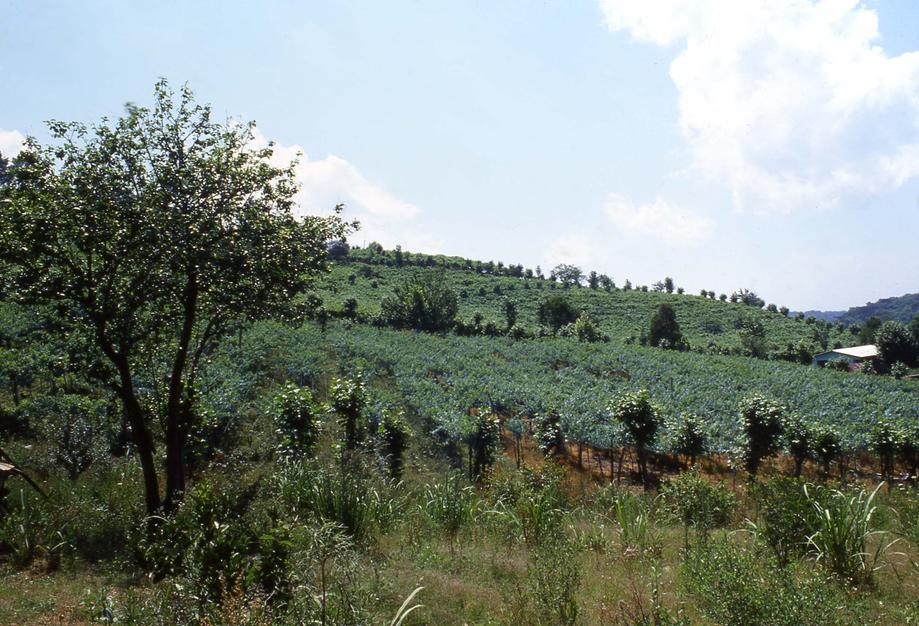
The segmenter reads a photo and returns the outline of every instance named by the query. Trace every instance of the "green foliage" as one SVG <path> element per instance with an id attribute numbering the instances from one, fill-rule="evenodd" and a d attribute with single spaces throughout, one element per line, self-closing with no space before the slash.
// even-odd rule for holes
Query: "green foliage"
<path id="1" fill-rule="evenodd" d="M 822 465 L 824 476 L 828 476 L 831 463 L 838 460 L 841 456 L 843 451 L 842 443 L 838 431 L 835 426 L 823 424 L 815 426 L 813 437 L 813 451 L 816 458 Z"/>
<path id="2" fill-rule="evenodd" d="M 638 449 L 638 458 L 639 470 L 644 481 L 647 476 L 647 455 L 648 447 L 654 443 L 660 424 L 660 410 L 651 402 L 650 395 L 646 389 L 635 392 L 628 392 L 621 394 L 611 406 L 609 410 L 611 417 L 621 423 Z"/>
<path id="3" fill-rule="evenodd" d="M 645 555 L 659 551 L 659 537 L 656 533 L 653 524 L 651 507 L 647 500 L 628 491 L 623 490 L 616 493 L 611 505 L 613 519 L 618 526 L 620 541 L 626 554 Z"/>
<path id="4" fill-rule="evenodd" d="M 377 430 L 377 437 L 381 445 L 381 451 L 389 469 L 390 477 L 397 479 L 401 477 L 403 468 L 405 451 L 408 446 L 408 442 L 411 435 L 411 430 L 404 418 L 404 413 L 387 408 L 381 412 Z"/>
<path id="5" fill-rule="evenodd" d="M 822 626 L 838 623 L 848 623 L 847 616 L 840 614 L 839 606 L 844 602 L 839 591 L 829 586 L 819 577 L 807 572 L 797 573 L 781 567 L 751 552 L 745 552 L 733 543 L 725 539 L 694 547 L 687 555 L 681 570 L 684 587 L 695 597 L 704 616 L 718 624 L 742 624 L 746 626 Z"/>
<path id="6" fill-rule="evenodd" d="M 527 574 L 527 588 L 533 603 L 538 608 L 535 624 L 543 624 L 547 626 L 572 626 L 577 623 L 580 610 L 578 599 L 580 595 L 581 575 L 574 547 L 568 541 L 561 540 L 541 545 L 531 553 L 531 561 Z"/>
<path id="7" fill-rule="evenodd" d="M 880 358 L 889 365 L 900 362 L 909 365 L 915 363 L 919 348 L 910 332 L 903 323 L 896 321 L 886 321 L 879 326 L 875 334 L 874 342 L 877 346 Z"/>
<path id="8" fill-rule="evenodd" d="M 664 303 L 659 306 L 657 311 L 651 320 L 649 334 L 648 336 L 650 345 L 656 347 L 664 347 L 680 349 L 684 346 L 684 339 L 678 323 L 674 309 L 670 304 Z"/>
<path id="9" fill-rule="evenodd" d="M 674 516 L 686 528 L 692 528 L 706 533 L 710 530 L 728 525 L 737 507 L 737 497 L 722 485 L 714 485 L 695 472 L 686 472 L 666 480 L 661 487 L 661 493 L 664 510 Z"/>
<path id="10" fill-rule="evenodd" d="M 337 417 L 344 430 L 344 443 L 346 451 L 351 451 L 355 449 L 361 435 L 363 411 L 367 402 L 367 394 L 365 384 L 361 377 L 339 377 L 332 380 L 329 389 L 329 405 Z"/>
<path id="11" fill-rule="evenodd" d="M 458 310 L 458 300 L 455 292 L 447 286 L 446 281 L 435 274 L 425 274 L 421 276 L 416 276 L 395 287 L 392 294 L 381 300 L 381 317 L 384 322 L 397 328 L 406 328 L 434 332 L 441 332 L 451 329 L 455 323 Z"/>
<path id="12" fill-rule="evenodd" d="M 746 469 L 753 478 L 756 474 L 762 461 L 778 452 L 783 431 L 783 421 L 786 409 L 778 403 L 759 395 L 753 395 L 741 401 L 739 408 L 740 418 L 744 436 L 743 456 Z"/>
<path id="13" fill-rule="evenodd" d="M 575 322 L 573 328 L 573 334 L 580 341 L 590 343 L 608 340 L 608 338 L 603 334 L 595 320 L 588 313 L 581 313 Z"/>
<path id="14" fill-rule="evenodd" d="M 800 476 L 804 462 L 811 457 L 814 451 L 816 435 L 811 424 L 800 415 L 796 413 L 790 413 L 785 417 L 783 428 L 787 451 L 795 463 L 795 470 L 794 474 L 796 478 Z"/>
<path id="15" fill-rule="evenodd" d="M 296 386 L 288 383 L 276 397 L 273 408 L 275 429 L 275 433 L 278 441 L 277 450 L 282 458 L 296 460 L 308 455 L 317 441 L 319 430 L 318 417 L 314 400 L 311 392 L 308 388 Z"/>
<path id="16" fill-rule="evenodd" d="M 868 434 L 868 445 L 872 452 L 877 455 L 880 461 L 883 476 L 888 479 L 892 476 L 895 461 L 901 444 L 900 439 L 900 433 L 896 426 L 885 417 L 879 417 Z"/>
<path id="17" fill-rule="evenodd" d="M 468 431 L 465 438 L 470 454 L 469 470 L 471 479 L 478 480 L 483 478 L 487 469 L 494 464 L 500 441 L 500 423 L 498 417 L 485 408 L 479 408 L 471 418 L 471 427 Z"/>
<path id="18" fill-rule="evenodd" d="M 823 501 L 810 497 L 817 513 L 816 531 L 809 537 L 808 542 L 817 559 L 835 575 L 852 584 L 871 583 L 874 572 L 885 564 L 884 559 L 896 541 L 886 541 L 886 533 L 877 529 L 873 520 L 877 511 L 875 499 L 883 483 L 870 492 L 859 488 L 853 493 L 835 491 Z"/>
<path id="19" fill-rule="evenodd" d="M 291 313 L 292 296 L 304 290 L 314 276 L 326 269 L 326 241 L 343 238 L 352 228 L 337 217 L 296 217 L 293 212 L 297 187 L 293 165 L 281 168 L 270 165 L 273 148 L 253 149 L 254 124 L 214 123 L 209 106 L 196 104 L 190 88 L 174 95 L 165 79 L 157 82 L 153 108 L 128 104 L 125 116 L 89 127 L 79 123 L 48 122 L 53 145 L 42 146 L 31 138 L 10 169 L 12 183 L 3 189 L 4 202 L 0 202 L 0 257 L 7 264 L 17 297 L 26 302 L 54 304 L 63 318 L 58 331 L 80 337 L 95 359 L 108 364 L 101 371 L 121 400 L 144 471 L 147 510 L 153 514 L 161 502 L 153 454 L 151 426 L 161 417 L 166 425 L 166 506 L 173 507 L 184 491 L 186 431 L 194 411 L 199 376 L 208 359 L 202 359 L 234 321 Z M 154 380 L 168 381 L 155 407 L 144 406 L 137 387 L 142 369 Z"/>
<path id="20" fill-rule="evenodd" d="M 579 315 L 578 311 L 571 305 L 565 297 L 561 296 L 550 296 L 539 304 L 537 318 L 540 323 L 556 330 L 568 324 L 576 322 Z"/>
<path id="21" fill-rule="evenodd" d="M 442 481 L 430 484 L 425 487 L 422 498 L 422 507 L 425 513 L 431 521 L 447 533 L 450 540 L 451 550 L 459 532 L 470 523 L 474 521 L 479 505 L 471 486 L 465 483 L 459 474 L 451 473 Z"/>
<path id="22" fill-rule="evenodd" d="M 792 559 L 804 556 L 809 548 L 809 539 L 818 527 L 817 512 L 813 503 L 821 498 L 825 492 L 812 486 L 806 491 L 805 483 L 799 480 L 785 477 L 774 477 L 760 483 L 755 483 L 750 486 L 750 495 L 756 504 L 757 512 L 755 521 L 748 521 L 756 536 L 767 545 L 780 565 L 787 565 Z"/>
<path id="23" fill-rule="evenodd" d="M 668 442 L 667 447 L 671 453 L 682 455 L 687 458 L 690 466 L 694 466 L 698 457 L 708 451 L 708 436 L 706 432 L 703 419 L 696 415 L 688 413 L 683 413 L 666 421 Z"/>

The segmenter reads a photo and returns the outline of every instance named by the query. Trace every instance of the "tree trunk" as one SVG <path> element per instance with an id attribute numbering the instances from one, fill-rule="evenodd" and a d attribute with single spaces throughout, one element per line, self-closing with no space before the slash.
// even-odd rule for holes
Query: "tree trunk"
<path id="1" fill-rule="evenodd" d="M 184 293 L 184 319 L 170 377 L 166 413 L 166 495 L 164 507 L 167 512 L 173 511 L 181 499 L 185 489 L 185 466 L 184 443 L 187 426 L 186 422 L 190 414 L 190 406 L 184 401 L 185 388 L 183 379 L 188 361 L 190 343 L 195 324 L 198 292 L 196 274 L 191 271 Z"/>
<path id="2" fill-rule="evenodd" d="M 139 459 L 141 464 L 144 484 L 146 511 L 149 516 L 160 512 L 161 503 L 158 480 L 154 458 L 154 444 L 140 405 L 136 397 L 131 376 L 126 358 L 120 357 L 115 360 L 121 382 L 117 387 L 117 391 L 122 403 L 123 409 L 131 429 L 133 442 L 136 446 Z"/>

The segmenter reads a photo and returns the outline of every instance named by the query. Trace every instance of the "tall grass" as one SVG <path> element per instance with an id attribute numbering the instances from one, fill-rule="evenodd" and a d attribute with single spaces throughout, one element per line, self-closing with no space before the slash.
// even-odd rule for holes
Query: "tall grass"
<path id="1" fill-rule="evenodd" d="M 871 582 L 875 571 L 883 567 L 888 552 L 898 540 L 886 541 L 887 533 L 876 528 L 873 519 L 877 511 L 875 500 L 884 482 L 869 493 L 866 489 L 859 489 L 851 495 L 837 490 L 824 502 L 814 499 L 813 504 L 817 512 L 817 529 L 808 539 L 808 543 L 817 559 L 836 575 L 855 584 Z"/>

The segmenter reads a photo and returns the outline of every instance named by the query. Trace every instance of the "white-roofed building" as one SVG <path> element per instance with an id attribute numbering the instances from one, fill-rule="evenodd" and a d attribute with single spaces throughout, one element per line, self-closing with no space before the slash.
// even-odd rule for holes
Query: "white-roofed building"
<path id="1" fill-rule="evenodd" d="M 845 348 L 840 348 L 818 354 L 813 357 L 813 366 L 822 367 L 832 361 L 842 361 L 851 366 L 866 361 L 874 360 L 878 357 L 879 353 L 876 345 L 872 344 L 857 346 Z"/>

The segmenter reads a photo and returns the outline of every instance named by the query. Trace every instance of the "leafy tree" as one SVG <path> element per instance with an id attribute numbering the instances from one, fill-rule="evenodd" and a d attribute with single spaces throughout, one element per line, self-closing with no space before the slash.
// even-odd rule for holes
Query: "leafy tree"
<path id="1" fill-rule="evenodd" d="M 31 138 L 10 169 L 12 180 L 0 202 L 0 256 L 11 267 L 16 293 L 23 301 L 53 303 L 65 319 L 64 332 L 81 333 L 107 368 L 98 370 L 120 399 L 142 469 L 147 511 L 173 510 L 186 487 L 185 447 L 194 412 L 200 376 L 208 354 L 233 323 L 289 313 L 292 298 L 327 268 L 327 242 L 344 238 L 351 229 L 338 216 L 296 218 L 294 212 L 297 188 L 293 166 L 275 167 L 270 162 L 273 148 L 253 149 L 253 125 L 212 122 L 210 106 L 196 104 L 187 86 L 175 95 L 164 80 L 156 84 L 153 108 L 130 105 L 122 118 L 88 127 L 80 123 L 49 122 L 53 146 L 44 147 Z M 155 426 L 163 424 L 166 449 L 165 502 L 161 497 L 155 459 Z M 161 403 L 143 399 L 139 387 L 146 380 L 166 381 Z"/>
<path id="2" fill-rule="evenodd" d="M 405 420 L 402 412 L 396 412 L 390 409 L 384 409 L 381 414 L 377 429 L 377 436 L 381 444 L 381 451 L 389 469 L 390 475 L 397 480 L 401 477 L 404 463 L 404 455 L 412 432 Z"/>
<path id="3" fill-rule="evenodd" d="M 634 288 L 630 280 L 626 279 L 626 280 L 623 286 L 623 290 L 626 291 L 630 291 Z"/>
<path id="4" fill-rule="evenodd" d="M 562 453 L 565 449 L 565 439 L 564 434 L 561 428 L 561 421 L 560 417 L 556 411 L 551 410 L 542 415 L 537 417 L 535 421 L 535 436 L 537 444 L 541 452 L 545 455 Z"/>
<path id="5" fill-rule="evenodd" d="M 915 345 L 919 346 L 919 313 L 917 313 L 908 324 L 908 329 L 912 337 L 913 341 Z"/>
<path id="6" fill-rule="evenodd" d="M 669 435 L 669 448 L 672 453 L 682 455 L 687 458 L 689 467 L 694 466 L 698 457 L 706 452 L 708 443 L 703 420 L 695 415 L 684 413 L 669 423 L 667 428 Z"/>
<path id="7" fill-rule="evenodd" d="M 759 358 L 765 357 L 767 353 L 766 332 L 763 323 L 759 320 L 753 317 L 746 317 L 742 322 L 739 334 L 740 336 L 741 344 L 748 355 Z"/>
<path id="8" fill-rule="evenodd" d="M 604 341 L 608 339 L 601 331 L 596 321 L 586 312 L 582 312 L 574 323 L 573 332 L 577 339 L 583 342 L 593 343 L 592 342 Z"/>
<path id="9" fill-rule="evenodd" d="M 842 445 L 840 436 L 838 432 L 833 426 L 825 425 L 820 425 L 815 428 L 813 445 L 815 457 L 820 461 L 823 469 L 824 476 L 829 476 L 829 469 L 832 462 L 838 460 L 842 454 Z"/>
<path id="10" fill-rule="evenodd" d="M 673 293 L 675 288 L 673 279 L 670 277 L 666 277 L 661 281 L 654 283 L 653 287 L 654 291 Z"/>
<path id="11" fill-rule="evenodd" d="M 384 298 L 381 303 L 381 316 L 386 323 L 398 328 L 409 328 L 422 331 L 439 332 L 449 330 L 455 323 L 458 310 L 458 300 L 455 292 L 447 284 L 443 277 L 430 272 L 419 276 L 413 277 L 396 287 L 391 295 Z"/>
<path id="12" fill-rule="evenodd" d="M 651 401 L 650 396 L 647 390 L 641 390 L 637 392 L 625 392 L 616 400 L 610 408 L 611 416 L 622 424 L 635 444 L 637 450 L 639 471 L 643 482 L 647 481 L 647 461 L 648 449 L 655 441 L 660 423 L 659 409 Z"/>
<path id="13" fill-rule="evenodd" d="M 507 329 L 512 328 L 516 323 L 518 315 L 516 303 L 509 299 L 504 299 L 504 309 L 507 325 L 506 324 Z"/>
<path id="14" fill-rule="evenodd" d="M 567 324 L 575 322 L 579 315 L 578 311 L 562 296 L 550 296 L 544 300 L 540 304 L 537 311 L 537 317 L 540 323 L 556 330 Z"/>
<path id="15" fill-rule="evenodd" d="M 858 340 L 860 344 L 870 344 L 875 342 L 875 334 L 883 322 L 881 321 L 880 317 L 872 316 L 865 321 L 858 334 Z"/>
<path id="16" fill-rule="evenodd" d="M 367 394 L 364 382 L 361 377 L 345 377 L 333 379 L 329 389 L 329 404 L 332 410 L 337 416 L 344 430 L 344 438 L 345 450 L 350 451 L 355 449 L 360 438 L 362 413 L 367 402 Z"/>
<path id="17" fill-rule="evenodd" d="M 787 445 L 787 449 L 795 464 L 794 478 L 800 477 L 804 463 L 812 454 L 815 443 L 815 434 L 813 429 L 807 421 L 795 412 L 787 416 L 784 425 L 784 433 Z"/>
<path id="18" fill-rule="evenodd" d="M 917 346 L 907 327 L 899 321 L 884 321 L 878 328 L 875 334 L 874 342 L 877 346 L 880 357 L 886 363 L 891 365 L 897 362 L 913 365 L 916 361 Z"/>
<path id="19" fill-rule="evenodd" d="M 562 284 L 566 286 L 575 286 L 580 285 L 583 278 L 583 272 L 576 266 L 569 264 L 559 264 L 551 271 L 551 277 L 558 280 Z"/>
<path id="20" fill-rule="evenodd" d="M 781 306 L 779 309 L 780 314 L 786 318 L 789 314 L 789 308 L 786 306 Z"/>
<path id="21" fill-rule="evenodd" d="M 739 407 L 741 425 L 744 435 L 744 443 L 743 456 L 746 469 L 752 478 L 756 476 L 758 470 L 763 460 L 779 451 L 783 427 L 784 407 L 776 402 L 759 395 L 754 395 L 742 400 Z"/>
<path id="22" fill-rule="evenodd" d="M 599 280 L 601 287 L 607 292 L 611 291 L 615 289 L 615 285 L 614 281 L 610 277 L 605 274 L 600 274 Z"/>
<path id="23" fill-rule="evenodd" d="M 500 424 L 497 416 L 493 415 L 487 408 L 479 408 L 471 418 L 472 422 L 466 438 L 470 459 L 469 467 L 471 479 L 478 480 L 484 476 L 485 470 L 494 464 L 498 447 L 500 442 Z"/>
<path id="24" fill-rule="evenodd" d="M 310 388 L 301 387 L 288 383 L 275 399 L 273 410 L 274 414 L 275 432 L 278 439 L 278 451 L 283 458 L 294 459 L 302 458 L 308 455 L 317 441 L 319 432 L 319 422 L 315 404 Z"/>
<path id="25" fill-rule="evenodd" d="M 756 294 L 756 293 L 744 288 L 742 288 L 731 295 L 731 302 L 739 302 L 743 304 L 757 308 L 761 308 L 765 305 L 765 301 Z"/>
<path id="26" fill-rule="evenodd" d="M 595 271 L 590 271 L 588 278 L 588 285 L 590 289 L 595 290 L 599 288 L 600 283 L 599 274 Z"/>
<path id="27" fill-rule="evenodd" d="M 889 480 L 893 473 L 894 462 L 901 445 L 900 433 L 896 427 L 884 417 L 880 417 L 869 433 L 868 438 L 869 449 L 877 455 L 881 464 L 882 474 L 884 478 Z"/>
<path id="28" fill-rule="evenodd" d="M 666 341 L 668 347 L 680 347 L 683 343 L 683 336 L 676 318 L 675 312 L 671 304 L 666 303 L 662 303 L 651 320 L 648 338 L 650 345 L 657 347 L 662 345 L 662 341 Z"/>

